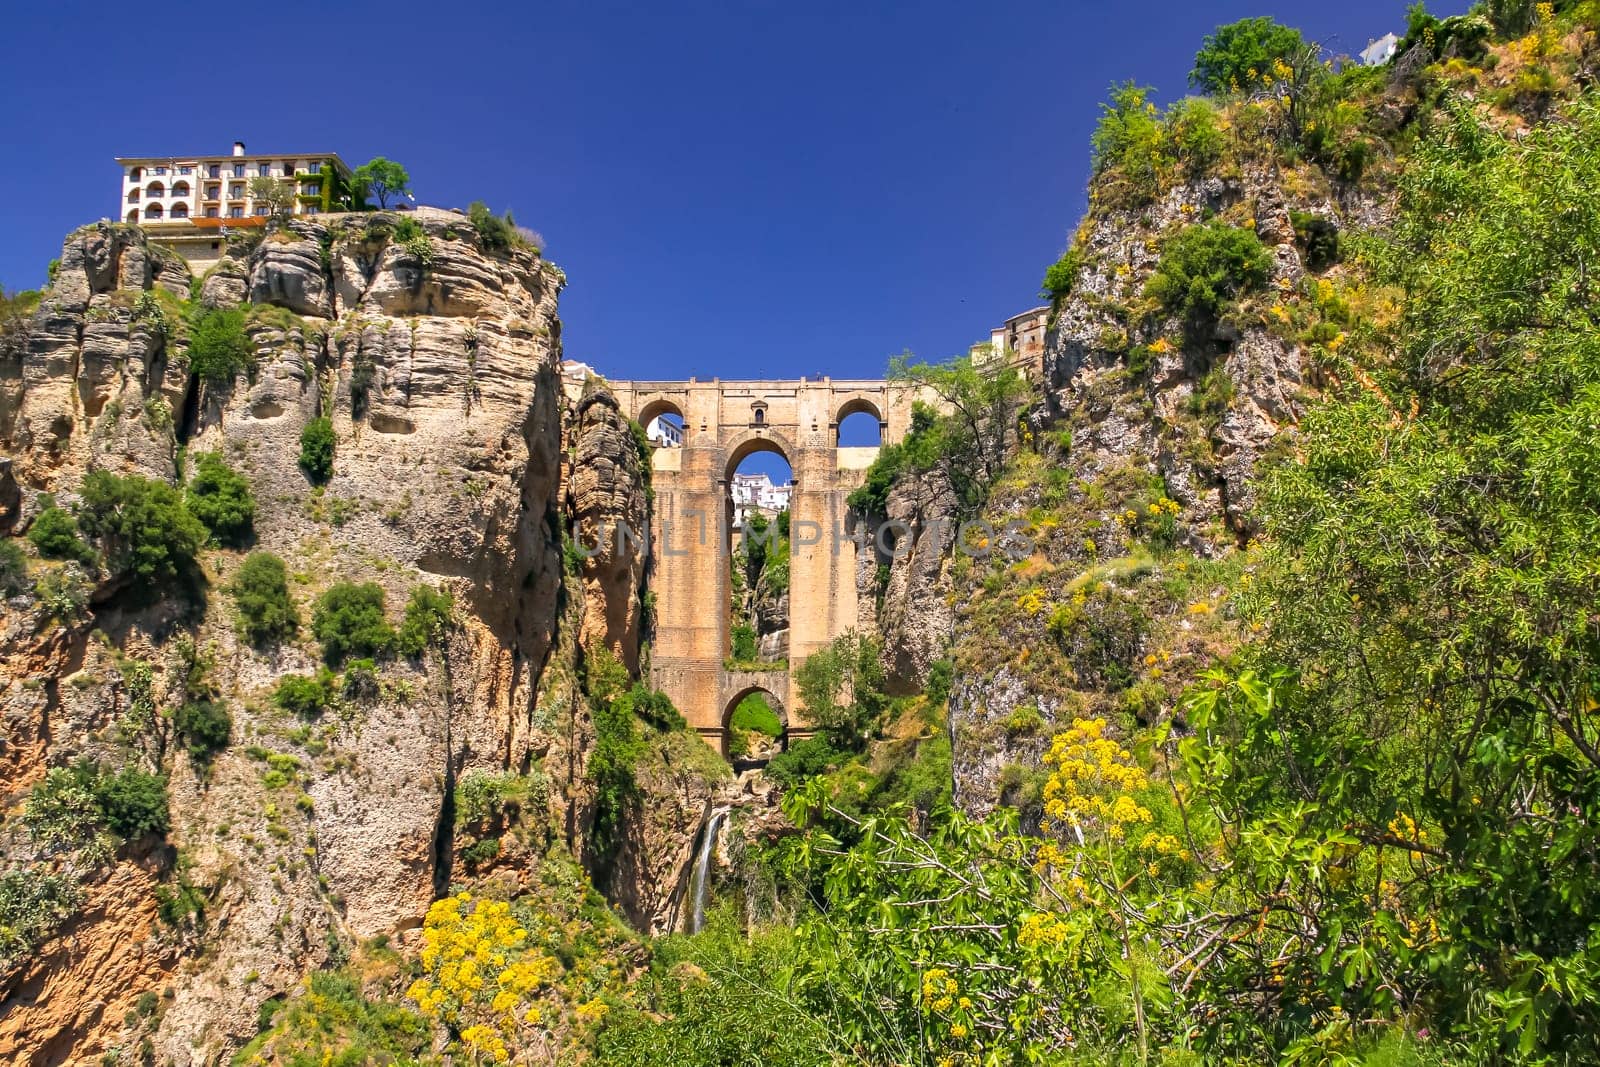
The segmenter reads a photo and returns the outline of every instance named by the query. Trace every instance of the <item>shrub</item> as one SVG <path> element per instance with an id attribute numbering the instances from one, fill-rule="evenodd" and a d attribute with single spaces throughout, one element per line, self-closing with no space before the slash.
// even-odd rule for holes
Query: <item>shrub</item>
<path id="1" fill-rule="evenodd" d="M 795 680 L 810 719 L 836 748 L 859 752 L 876 728 L 887 701 L 883 688 L 884 678 L 876 641 L 850 630 L 838 637 L 829 645 L 811 654 L 796 672 Z"/>
<path id="2" fill-rule="evenodd" d="M 49 559 L 72 560 L 88 565 L 93 563 L 95 556 L 93 549 L 82 540 L 77 520 L 71 513 L 50 503 L 36 517 L 27 534 L 28 539 L 43 558 Z"/>
<path id="3" fill-rule="evenodd" d="M 157 588 L 191 568 L 195 557 L 207 536 L 206 528 L 186 508 L 178 491 L 167 483 L 136 476 L 120 477 L 96 470 L 84 478 L 79 522 L 85 533 L 101 542 L 111 573 Z"/>
<path id="4" fill-rule="evenodd" d="M 731 629 L 732 658 L 737 662 L 746 663 L 756 660 L 759 654 L 755 629 L 747 623 L 735 623 Z"/>
<path id="5" fill-rule="evenodd" d="M 1209 99 L 1190 97 L 1171 106 L 1164 117 L 1168 139 L 1187 172 L 1192 176 L 1201 175 L 1221 159 L 1227 143 L 1216 106 Z"/>
<path id="6" fill-rule="evenodd" d="M 1047 271 L 1042 282 L 1041 297 L 1060 297 L 1069 294 L 1075 284 L 1083 264 L 1081 252 L 1070 248 Z"/>
<path id="7" fill-rule="evenodd" d="M 0 539 L 0 596 L 11 597 L 28 590 L 27 558 L 17 542 L 10 538 Z"/>
<path id="8" fill-rule="evenodd" d="M 350 655 L 373 657 L 388 653 L 395 646 L 396 636 L 385 617 L 385 596 L 381 587 L 371 582 L 361 584 L 342 582 L 331 587 L 316 601 L 312 621 L 313 633 L 321 644 L 325 659 L 335 667 Z"/>
<path id="9" fill-rule="evenodd" d="M 1253 231 L 1216 221 L 1187 227 L 1170 240 L 1164 249 L 1157 270 L 1148 283 L 1146 292 L 1170 312 L 1182 314 L 1193 326 L 1215 321 L 1229 303 L 1246 292 L 1265 286 L 1272 267 L 1272 256 Z"/>
<path id="10" fill-rule="evenodd" d="M 483 246 L 488 249 L 502 251 L 509 250 L 513 245 L 521 242 L 514 219 L 509 211 L 502 217 L 495 216 L 482 201 L 476 201 L 469 205 L 469 219 Z"/>
<path id="11" fill-rule="evenodd" d="M 635 683 L 631 690 L 621 699 L 625 700 L 634 714 L 657 729 L 667 731 L 684 728 L 687 722 L 667 694 L 650 688 L 642 683 Z"/>
<path id="12" fill-rule="evenodd" d="M 227 464 L 218 453 L 202 453 L 196 457 L 196 473 L 187 486 L 186 503 L 190 512 L 206 526 L 217 541 L 229 545 L 238 545 L 246 539 L 252 528 L 255 505 L 248 480 Z"/>
<path id="13" fill-rule="evenodd" d="M 826 738 L 819 736 L 794 743 L 785 751 L 774 757 L 768 764 L 765 771 L 766 775 L 786 788 L 793 788 L 807 780 L 827 772 L 848 758 L 848 754 L 830 744 Z"/>
<path id="14" fill-rule="evenodd" d="M 291 638 L 298 631 L 299 617 L 288 590 L 286 566 L 279 557 L 269 552 L 257 551 L 247 556 L 229 586 L 237 607 L 239 632 L 251 643 L 261 645 Z"/>
<path id="15" fill-rule="evenodd" d="M 8 871 L 0 876 L 0 971 L 6 970 L 24 958 L 80 907 L 83 899 L 82 891 L 71 877 L 51 872 L 42 866 L 29 866 Z"/>
<path id="16" fill-rule="evenodd" d="M 120 837 L 130 840 L 152 833 L 165 834 L 171 825 L 167 789 L 167 778 L 163 775 L 143 772 L 133 767 L 126 767 L 116 774 L 101 776 L 96 784 L 95 795 L 102 809 L 106 826 Z"/>
<path id="17" fill-rule="evenodd" d="M 34 592 L 39 604 L 44 607 L 51 617 L 65 623 L 72 623 L 80 618 L 88 606 L 93 587 L 92 583 L 82 569 L 75 563 L 70 562 L 59 570 L 46 572 L 37 579 Z"/>
<path id="18" fill-rule="evenodd" d="M 475 869 L 490 862 L 501 853 L 501 840 L 497 837 L 489 837 L 477 841 L 463 849 L 461 853 L 462 860 L 468 868 Z"/>
<path id="19" fill-rule="evenodd" d="M 23 823 L 44 855 L 79 849 L 95 841 L 103 827 L 104 813 L 96 794 L 97 774 L 95 767 L 85 759 L 71 766 L 52 768 L 30 793 L 22 817 Z"/>
<path id="20" fill-rule="evenodd" d="M 214 386 L 229 384 L 254 361 L 254 349 L 246 330 L 245 313 L 239 309 L 211 309 L 200 312 L 195 318 L 189 331 L 188 352 L 190 371 Z"/>
<path id="21" fill-rule="evenodd" d="M 380 688 L 375 661 L 369 658 L 362 658 L 350 662 L 346 670 L 341 689 L 343 697 L 349 700 L 364 703 L 376 700 L 380 693 Z"/>
<path id="22" fill-rule="evenodd" d="M 423 585 L 412 590 L 397 637 L 397 647 L 404 654 L 411 657 L 421 656 L 426 649 L 438 644 L 452 623 L 453 597 L 448 593 Z"/>
<path id="23" fill-rule="evenodd" d="M 1091 139 L 1094 173 L 1099 177 L 1115 171 L 1121 186 L 1102 185 L 1103 189 L 1119 203 L 1135 206 L 1153 199 L 1159 191 L 1163 162 L 1163 132 L 1155 106 L 1148 98 L 1152 90 L 1128 82 L 1112 87 L 1110 103 L 1102 104 L 1102 112 Z"/>
<path id="24" fill-rule="evenodd" d="M 231 715 L 225 705 L 213 700 L 198 700 L 184 703 L 173 715 L 174 728 L 185 744 L 191 760 L 199 764 L 207 763 L 218 752 L 225 748 L 231 739 L 232 723 Z"/>
<path id="25" fill-rule="evenodd" d="M 1275 65 L 1286 63 L 1298 54 L 1306 43 L 1300 31 L 1280 24 L 1268 17 L 1255 17 L 1222 26 L 1205 38 L 1190 76 L 1191 84 L 1213 94 L 1250 93 L 1266 82 L 1271 82 Z"/>
<path id="26" fill-rule="evenodd" d="M 271 698 L 277 707 L 307 719 L 312 719 L 321 715 L 333 702 L 336 679 L 332 672 L 323 666 L 316 675 L 288 675 L 279 680 Z"/>
<path id="27" fill-rule="evenodd" d="M 83 541 L 76 518 L 68 511 L 54 505 L 52 496 L 44 496 L 45 506 L 32 523 L 26 535 L 41 557 L 49 559 L 75 560 L 89 564 L 94 558 L 93 550 Z"/>
<path id="28" fill-rule="evenodd" d="M 299 464 L 313 484 L 325 484 L 333 475 L 336 440 L 331 420 L 325 416 L 309 420 L 301 432 Z"/>

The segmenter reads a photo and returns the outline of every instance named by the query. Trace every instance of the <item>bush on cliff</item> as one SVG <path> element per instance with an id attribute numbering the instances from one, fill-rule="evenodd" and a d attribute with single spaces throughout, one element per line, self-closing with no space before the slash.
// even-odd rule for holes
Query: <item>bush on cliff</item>
<path id="1" fill-rule="evenodd" d="M 200 453 L 196 458 L 196 472 L 186 488 L 186 505 L 191 513 L 203 523 L 219 543 L 236 547 L 249 537 L 255 513 L 255 505 L 249 481 L 228 465 L 217 452 Z"/>
<path id="2" fill-rule="evenodd" d="M 1169 241 L 1163 251 L 1157 270 L 1148 283 L 1147 293 L 1171 313 L 1178 314 L 1194 327 L 1215 322 L 1235 299 L 1266 284 L 1272 268 L 1272 256 L 1253 230 L 1214 221 L 1187 227 Z"/>
<path id="3" fill-rule="evenodd" d="M 325 417 L 310 419 L 301 432 L 299 464 L 314 485 L 323 485 L 332 478 L 336 445 L 336 438 L 331 420 Z"/>
<path id="4" fill-rule="evenodd" d="M 35 519 L 27 534 L 28 539 L 43 558 L 49 559 L 72 560 L 87 565 L 94 563 L 95 554 L 92 548 L 83 541 L 77 521 L 71 513 L 49 502 Z"/>
<path id="5" fill-rule="evenodd" d="M 254 347 L 246 331 L 246 314 L 240 309 L 209 309 L 196 315 L 190 328 L 188 354 L 190 371 L 209 384 L 216 386 L 229 384 L 254 362 Z"/>
<path id="6" fill-rule="evenodd" d="M 280 558 L 270 552 L 258 551 L 250 554 L 240 567 L 229 587 L 237 607 L 239 632 L 253 644 L 262 645 L 291 638 L 299 628 L 299 617 L 288 589 L 286 567 Z"/>
<path id="7" fill-rule="evenodd" d="M 360 583 L 341 582 L 329 588 L 317 601 L 313 612 L 312 629 L 329 664 L 336 666 L 349 656 L 376 657 L 386 655 L 394 649 L 397 638 L 385 615 L 385 596 L 381 587 L 372 582 Z"/>

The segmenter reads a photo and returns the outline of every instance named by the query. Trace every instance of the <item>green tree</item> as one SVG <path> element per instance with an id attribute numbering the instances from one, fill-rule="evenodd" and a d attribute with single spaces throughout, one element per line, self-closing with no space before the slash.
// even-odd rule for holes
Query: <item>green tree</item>
<path id="1" fill-rule="evenodd" d="M 0 538 L 0 597 L 13 597 L 29 589 L 27 557 L 15 540 L 10 538 Z"/>
<path id="2" fill-rule="evenodd" d="M 1128 82 L 1112 87 L 1110 102 L 1101 105 L 1102 112 L 1091 138 L 1092 163 L 1099 189 L 1115 203 L 1132 207 L 1149 202 L 1158 194 L 1165 164 L 1164 133 L 1157 108 L 1149 99 L 1153 90 Z"/>
<path id="3" fill-rule="evenodd" d="M 1212 94 L 1250 93 L 1275 80 L 1274 65 L 1290 61 L 1307 44 L 1299 30 L 1279 24 L 1268 16 L 1245 19 L 1219 27 L 1205 39 L 1190 76 L 1191 84 Z"/>
<path id="4" fill-rule="evenodd" d="M 286 567 L 281 558 L 269 552 L 257 551 L 246 557 L 229 586 L 237 608 L 239 633 L 253 644 L 264 645 L 292 638 L 298 630 L 300 620 L 288 588 Z"/>
<path id="5" fill-rule="evenodd" d="M 229 744 L 232 734 L 232 717 L 226 706 L 219 701 L 202 699 L 185 702 L 173 713 L 173 725 L 178 735 L 185 743 L 188 754 L 193 762 L 203 765 Z"/>
<path id="6" fill-rule="evenodd" d="M 264 174 L 252 178 L 249 183 L 249 191 L 255 205 L 268 208 L 272 219 L 282 221 L 293 214 L 296 201 L 296 184 L 293 178 L 275 178 Z"/>
<path id="7" fill-rule="evenodd" d="M 186 504 L 190 512 L 206 526 L 220 543 L 237 547 L 250 536 L 255 510 L 255 505 L 248 480 L 227 464 L 219 453 L 207 452 L 196 455 L 196 472 L 186 487 Z"/>
<path id="8" fill-rule="evenodd" d="M 372 159 L 356 168 L 352 176 L 353 184 L 357 194 L 363 200 L 369 198 L 376 200 L 380 208 L 387 208 L 391 198 L 397 198 L 410 195 L 409 174 L 402 165 L 380 156 Z"/>
<path id="9" fill-rule="evenodd" d="M 333 474 L 336 445 L 336 437 L 331 420 L 326 417 L 317 417 L 308 421 L 301 433 L 299 464 L 313 484 L 322 485 L 329 481 Z"/>
<path id="10" fill-rule="evenodd" d="M 314 675 L 289 675 L 280 679 L 273 693 L 273 701 L 276 706 L 305 719 L 317 719 L 332 703 L 335 697 L 337 686 L 336 676 L 324 666 Z"/>
<path id="11" fill-rule="evenodd" d="M 808 717 L 834 747 L 859 752 L 877 729 L 887 704 L 877 641 L 863 634 L 851 630 L 835 639 L 832 643 L 807 657 L 796 672 L 796 682 Z"/>
<path id="12" fill-rule="evenodd" d="M 381 587 L 374 582 L 360 583 L 341 582 L 332 586 L 318 598 L 313 612 L 312 630 L 322 647 L 325 659 L 335 667 L 349 656 L 377 657 L 389 653 L 396 644 L 396 635 L 385 616 L 385 596 Z"/>
<path id="13" fill-rule="evenodd" d="M 188 357 L 190 371 L 212 386 L 221 387 L 231 384 L 239 374 L 253 366 L 255 359 L 254 346 L 246 330 L 245 313 L 239 309 L 204 309 L 196 314 L 188 332 Z"/>
<path id="14" fill-rule="evenodd" d="M 95 470 L 86 475 L 81 490 L 80 527 L 101 545 L 111 573 L 157 589 L 190 570 L 207 534 L 205 527 L 187 510 L 177 489 L 167 483 L 133 475 L 122 477 Z"/>
<path id="15" fill-rule="evenodd" d="M 133 840 L 148 834 L 165 834 L 170 827 L 167 780 L 164 775 L 148 773 L 129 766 L 114 774 L 99 774 L 94 791 L 108 828 L 123 839 Z"/>

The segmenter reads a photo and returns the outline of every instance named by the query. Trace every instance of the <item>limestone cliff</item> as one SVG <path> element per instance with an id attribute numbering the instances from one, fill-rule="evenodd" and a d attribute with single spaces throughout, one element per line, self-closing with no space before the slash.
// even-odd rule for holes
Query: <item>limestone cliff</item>
<path id="1" fill-rule="evenodd" d="M 321 658 L 309 632 L 264 652 L 238 637 L 226 589 L 245 552 L 207 549 L 197 596 L 151 599 L 103 582 L 77 605 L 24 595 L 10 602 L 0 658 L 0 862 L 82 878 L 86 901 L 27 964 L 0 971 L 0 1056 L 35 1063 L 71 1062 L 144 1045 L 158 1063 L 216 1062 L 256 1033 L 261 1003 L 297 994 L 304 975 L 373 938 L 409 939 L 431 901 L 454 882 L 491 874 L 533 887 L 551 849 L 582 855 L 590 811 L 584 770 L 593 733 L 581 708 L 582 648 L 607 646 L 633 669 L 639 664 L 645 563 L 637 553 L 602 551 L 564 578 L 562 544 L 588 524 L 648 527 L 647 485 L 631 430 L 602 390 L 567 410 L 559 386 L 561 272 L 528 246 L 483 239 L 460 213 L 425 210 L 307 218 L 231 239 L 224 258 L 201 279 L 131 226 L 100 224 L 74 232 L 22 343 L 0 360 L 0 443 L 13 533 L 26 531 L 50 495 L 69 507 L 89 470 L 183 482 L 197 453 L 216 452 L 249 480 L 256 504 L 252 545 L 284 559 L 300 616 L 336 581 L 376 582 L 394 614 L 418 585 L 449 591 L 455 620 L 436 650 L 380 664 L 376 685 L 346 685 L 337 710 L 307 723 L 277 707 L 271 694 L 286 674 L 313 675 Z M 85 757 L 169 774 L 173 826 L 164 845 L 138 842 L 103 860 L 66 859 L 34 841 L 18 820 L 27 793 L 48 771 Z M 671 782 L 646 774 L 645 811 L 656 783 L 687 805 L 683 819 L 634 837 L 627 910 L 646 918 L 662 911 L 706 797 L 679 774 Z M 188 363 L 194 307 L 241 311 L 254 358 L 231 380 L 205 380 Z M 200 675 L 232 713 L 231 743 L 206 764 L 185 757 L 169 719 Z M 499 810 L 472 824 L 455 812 L 461 782 L 510 775 L 525 783 L 520 837 L 466 853 L 502 828 Z M 331 478 L 314 486 L 299 462 L 302 429 L 314 418 L 330 419 L 336 443 Z M 31 576 L 67 583 L 77 565 L 34 561 Z M 157 890 L 196 906 L 155 920 Z M 130 1012 L 128 1001 L 149 994 L 159 1010 Z M 154 714 L 130 727 L 135 706 Z"/>

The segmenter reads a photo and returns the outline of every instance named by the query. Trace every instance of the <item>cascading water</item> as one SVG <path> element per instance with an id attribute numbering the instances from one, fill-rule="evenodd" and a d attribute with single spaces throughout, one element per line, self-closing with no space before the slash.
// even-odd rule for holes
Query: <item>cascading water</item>
<path id="1" fill-rule="evenodd" d="M 713 811 L 706 823 L 690 889 L 692 896 L 692 903 L 688 933 L 699 932 L 704 923 L 705 904 L 708 896 L 710 862 L 719 830 L 728 813 L 729 808 L 720 808 Z"/>

